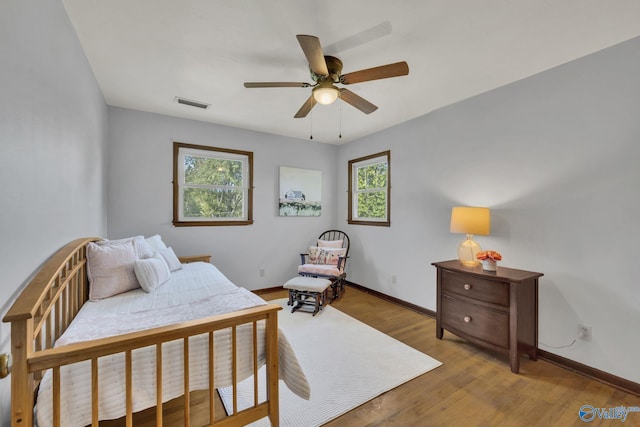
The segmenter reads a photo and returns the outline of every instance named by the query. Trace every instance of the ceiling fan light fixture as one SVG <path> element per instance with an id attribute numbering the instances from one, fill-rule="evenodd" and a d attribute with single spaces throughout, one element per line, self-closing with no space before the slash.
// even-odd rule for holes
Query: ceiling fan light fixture
<path id="1" fill-rule="evenodd" d="M 313 89 L 313 96 L 315 100 L 319 103 L 324 105 L 328 105 L 334 102 L 339 96 L 339 92 L 337 88 L 332 86 L 319 86 Z"/>

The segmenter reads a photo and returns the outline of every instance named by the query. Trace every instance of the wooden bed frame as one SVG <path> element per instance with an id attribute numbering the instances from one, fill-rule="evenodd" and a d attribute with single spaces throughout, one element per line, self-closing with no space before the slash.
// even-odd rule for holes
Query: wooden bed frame
<path id="1" fill-rule="evenodd" d="M 56 342 L 88 299 L 89 285 L 87 277 L 86 250 L 87 244 L 100 238 L 81 238 L 71 242 L 54 254 L 42 267 L 22 292 L 2 321 L 11 323 L 11 342 L 13 365 L 11 374 L 11 422 L 13 427 L 33 427 L 33 412 L 36 390 L 46 369 L 53 369 L 53 396 L 54 426 L 60 426 L 60 366 L 87 360 L 91 361 L 92 426 L 98 426 L 98 358 L 119 353 L 125 353 L 126 391 L 126 426 L 132 426 L 132 371 L 131 354 L 134 349 L 151 346 L 156 346 L 156 366 L 157 388 L 156 425 L 162 426 L 162 344 L 176 340 L 184 340 L 184 426 L 190 425 L 189 374 L 189 337 L 202 334 L 209 334 L 209 372 L 213 372 L 213 331 L 231 328 L 233 347 L 233 414 L 216 421 L 214 400 L 215 392 L 213 377 L 209 375 L 210 426 L 240 426 L 268 416 L 272 426 L 279 426 L 278 373 L 278 336 L 277 313 L 282 307 L 275 305 L 267 305 L 182 323 L 54 348 Z M 237 411 L 236 345 L 235 334 L 237 325 L 253 324 L 254 396 L 258 395 L 257 356 L 257 322 L 263 320 L 265 324 L 266 378 L 267 400 L 259 403 L 256 397 L 253 406 L 242 411 Z M 203 259 L 199 256 L 181 258 L 182 263 Z"/>

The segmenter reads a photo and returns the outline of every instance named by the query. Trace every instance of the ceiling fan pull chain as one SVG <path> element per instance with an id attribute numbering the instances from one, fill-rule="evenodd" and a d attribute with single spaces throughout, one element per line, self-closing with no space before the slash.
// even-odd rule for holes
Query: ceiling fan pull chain
<path id="1" fill-rule="evenodd" d="M 311 111 L 310 120 L 310 140 L 313 140 L 313 134 L 312 136 L 313 130 L 313 114 Z"/>
<path id="2" fill-rule="evenodd" d="M 342 101 L 339 106 L 339 139 L 343 138 L 342 137 L 341 129 L 342 125 Z"/>

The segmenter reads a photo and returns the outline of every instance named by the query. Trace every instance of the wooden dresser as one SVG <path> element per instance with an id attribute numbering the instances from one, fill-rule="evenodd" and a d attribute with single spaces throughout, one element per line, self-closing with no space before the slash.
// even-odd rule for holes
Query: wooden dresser
<path id="1" fill-rule="evenodd" d="M 445 329 L 473 343 L 509 355 L 511 372 L 519 373 L 519 358 L 521 353 L 527 353 L 531 360 L 537 360 L 538 321 L 538 278 L 544 274 L 502 267 L 498 267 L 496 272 L 484 271 L 481 265 L 474 267 L 465 266 L 457 260 L 432 263 L 437 269 L 437 302 L 436 337 L 441 340 Z"/>

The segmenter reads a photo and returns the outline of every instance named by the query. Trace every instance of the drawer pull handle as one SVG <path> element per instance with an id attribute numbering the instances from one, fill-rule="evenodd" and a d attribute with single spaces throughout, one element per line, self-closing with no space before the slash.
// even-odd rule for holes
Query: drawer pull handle
<path id="1" fill-rule="evenodd" d="M 469 290 L 473 287 L 472 286 L 471 284 L 464 284 L 464 286 L 463 286 L 465 290 Z"/>
<path id="2" fill-rule="evenodd" d="M 469 316 L 465 316 L 463 319 L 465 323 L 470 323 L 472 320 L 473 319 Z"/>

